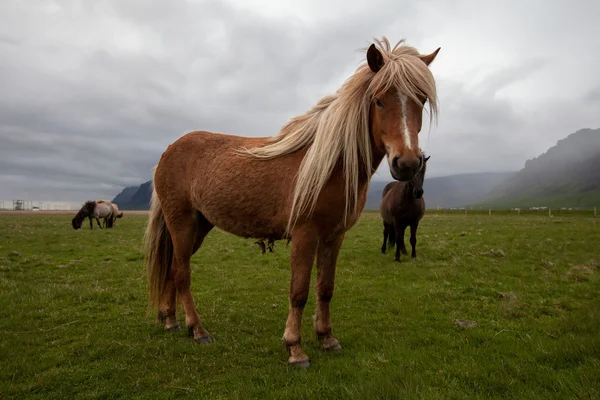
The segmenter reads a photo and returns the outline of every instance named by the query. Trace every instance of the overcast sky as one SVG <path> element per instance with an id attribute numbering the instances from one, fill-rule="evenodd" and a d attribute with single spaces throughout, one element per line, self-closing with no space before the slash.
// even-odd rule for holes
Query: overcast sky
<path id="1" fill-rule="evenodd" d="M 358 50 L 384 34 L 393 42 L 404 38 L 423 53 L 443 48 L 431 68 L 437 81 L 440 104 L 439 123 L 430 129 L 426 122 L 420 136 L 421 147 L 433 156 L 428 166 L 428 177 L 469 172 L 517 170 L 565 136 L 581 128 L 600 128 L 600 24 L 600 1 L 485 1 L 313 0 L 143 1 L 115 0 L 75 1 L 1 0 L 0 11 L 0 199 L 57 200 L 80 201 L 98 198 L 111 198 L 125 186 L 139 184 L 151 178 L 151 170 L 168 144 L 190 130 L 207 130 L 247 136 L 272 136 L 292 117 L 305 112 L 322 97 L 335 91 L 365 57 Z M 374 179 L 391 179 L 384 161 Z"/>

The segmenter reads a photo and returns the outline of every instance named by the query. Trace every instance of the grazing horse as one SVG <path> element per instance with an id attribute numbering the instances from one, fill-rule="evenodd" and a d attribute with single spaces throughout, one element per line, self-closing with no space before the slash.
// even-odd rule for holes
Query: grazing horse
<path id="1" fill-rule="evenodd" d="M 332 333 L 330 310 L 337 259 L 345 234 L 357 221 L 364 207 L 370 179 L 386 154 L 392 176 L 398 180 L 410 180 L 421 167 L 422 157 L 418 141 L 424 105 L 429 100 L 430 121 L 438 113 L 435 80 L 428 66 L 435 58 L 440 48 L 428 55 L 422 55 L 414 48 L 398 42 L 393 48 L 385 37 L 371 45 L 366 52 L 366 60 L 333 95 L 325 96 L 309 111 L 292 119 L 275 136 L 255 138 L 199 131 L 187 133 L 166 148 L 154 169 L 150 216 L 144 237 L 146 266 L 149 276 L 149 306 L 156 306 L 158 319 L 165 323 L 165 329 L 180 329 L 176 316 L 177 293 L 185 312 L 185 325 L 196 343 L 207 343 L 213 340 L 201 322 L 190 288 L 191 280 L 190 259 L 201 246 L 206 236 L 215 226 L 238 237 L 279 240 L 291 239 L 289 311 L 283 338 L 291 365 L 308 367 L 310 362 L 301 345 L 301 326 L 303 311 L 308 298 L 311 273 L 315 259 L 317 272 L 314 330 L 323 350 L 338 350 L 342 348 Z"/>
<path id="2" fill-rule="evenodd" d="M 106 200 L 99 200 L 95 201 L 86 201 L 79 211 L 72 220 L 72 227 L 77 230 L 81 228 L 84 219 L 89 217 L 90 225 L 90 229 L 93 229 L 92 218 L 96 219 L 98 225 L 102 230 L 102 226 L 100 223 L 100 218 L 104 219 L 105 227 L 112 227 L 113 211 L 111 203 Z"/>
<path id="3" fill-rule="evenodd" d="M 382 194 L 382 200 L 380 204 L 380 213 L 382 217 L 384 226 L 383 241 L 381 252 L 386 253 L 386 241 L 389 241 L 389 245 L 392 249 L 396 244 L 395 261 L 400 261 L 400 252 L 407 255 L 404 239 L 404 234 L 407 226 L 410 226 L 410 243 L 412 248 L 411 257 L 416 259 L 416 234 L 419 223 L 423 216 L 425 211 L 425 201 L 423 197 L 423 184 L 426 171 L 427 160 L 431 157 L 424 157 L 421 169 L 417 173 L 412 180 L 403 182 L 391 182 L 386 185 Z"/>

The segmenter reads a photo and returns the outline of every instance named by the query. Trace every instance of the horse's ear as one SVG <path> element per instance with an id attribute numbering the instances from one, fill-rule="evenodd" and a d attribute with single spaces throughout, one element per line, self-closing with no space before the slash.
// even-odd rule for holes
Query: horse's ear
<path id="1" fill-rule="evenodd" d="M 432 53 L 428 55 L 420 56 L 420 59 L 428 66 L 433 62 L 441 48 L 438 48 Z"/>
<path id="2" fill-rule="evenodd" d="M 428 156 L 425 158 L 425 162 L 427 162 L 430 158 L 432 156 Z"/>
<path id="3" fill-rule="evenodd" d="M 376 73 L 383 67 L 384 63 L 383 57 L 380 51 L 376 48 L 374 44 L 370 44 L 372 45 L 368 48 L 367 55 L 367 61 L 369 66 L 372 71 Z"/>

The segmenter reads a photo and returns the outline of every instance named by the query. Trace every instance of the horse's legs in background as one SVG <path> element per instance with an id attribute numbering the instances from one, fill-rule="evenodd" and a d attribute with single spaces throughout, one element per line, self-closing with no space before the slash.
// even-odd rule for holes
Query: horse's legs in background
<path id="1" fill-rule="evenodd" d="M 100 225 L 100 221 L 98 217 L 95 217 L 96 220 L 98 225 L 100 228 L 101 229 L 103 229 L 101 223 Z"/>
<path id="2" fill-rule="evenodd" d="M 340 350 L 341 347 L 338 341 L 332 334 L 332 326 L 330 318 L 330 302 L 333 296 L 336 265 L 339 253 L 344 238 L 343 234 L 330 241 L 321 241 L 318 246 L 317 251 L 317 275 L 316 292 L 317 296 L 316 313 L 314 323 L 314 327 L 317 337 L 321 343 L 321 348 L 325 350 Z"/>
<path id="3" fill-rule="evenodd" d="M 394 229 L 393 227 L 389 225 L 384 222 L 383 241 L 382 247 L 381 248 L 381 252 L 385 254 L 386 252 L 386 245 L 388 238 L 389 233 L 389 229 Z"/>
<path id="4" fill-rule="evenodd" d="M 188 212 L 178 212 L 177 214 L 165 215 L 168 228 L 172 239 L 173 247 L 172 277 L 177 291 L 179 292 L 182 304 L 185 312 L 186 324 L 188 331 L 194 338 L 197 343 L 205 343 L 210 342 L 213 340 L 208 333 L 203 327 L 199 316 L 195 308 L 193 297 L 190 290 L 191 280 L 191 272 L 190 261 L 195 245 L 199 245 L 210 230 L 205 224 L 202 229 L 200 229 L 195 209 Z M 165 289 L 167 300 L 169 313 L 176 307 L 174 299 L 172 286 L 167 284 L 168 292 Z"/>
<path id="5" fill-rule="evenodd" d="M 304 228 L 296 228 L 292 234 L 293 239 L 290 259 L 291 263 L 291 278 L 289 300 L 289 312 L 283 337 L 285 343 L 290 355 L 288 362 L 291 364 L 306 367 L 310 366 L 309 358 L 304 352 L 301 347 L 301 324 L 303 311 L 308 298 L 311 272 L 314 261 L 318 243 L 318 234 L 312 230 Z"/>
<path id="6" fill-rule="evenodd" d="M 396 244 L 395 257 L 395 261 L 400 261 L 400 253 L 402 250 L 402 253 L 406 254 L 406 251 L 404 243 L 404 234 L 406 227 L 406 225 L 400 224 L 396 224 L 395 230 L 396 236 Z"/>
<path id="7" fill-rule="evenodd" d="M 402 254 L 407 255 L 407 252 L 404 239 L 406 228 L 407 227 L 406 225 L 402 225 L 401 228 L 401 235 L 399 235 L 400 251 L 401 249 Z"/>
<path id="8" fill-rule="evenodd" d="M 417 241 L 416 234 L 418 226 L 418 222 L 416 223 L 411 224 L 411 231 L 410 242 L 412 249 L 411 257 L 416 259 L 416 245 Z"/>

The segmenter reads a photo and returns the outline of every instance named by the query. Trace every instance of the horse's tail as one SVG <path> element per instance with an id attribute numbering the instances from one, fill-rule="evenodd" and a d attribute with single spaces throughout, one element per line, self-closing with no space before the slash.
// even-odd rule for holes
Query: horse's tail
<path id="1" fill-rule="evenodd" d="M 153 187 L 150 209 L 150 215 L 144 237 L 144 242 L 145 264 L 149 281 L 149 308 L 154 305 L 158 307 L 161 293 L 163 292 L 169 269 L 171 265 L 173 252 L 173 246 L 171 236 L 166 225 L 162 208 L 155 189 Z"/>
<path id="2" fill-rule="evenodd" d="M 390 228 L 388 234 L 388 247 L 393 249 L 396 243 L 396 230 L 394 226 L 390 226 Z"/>

